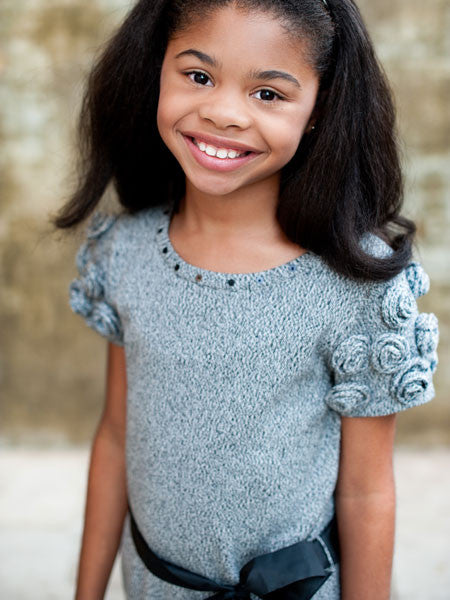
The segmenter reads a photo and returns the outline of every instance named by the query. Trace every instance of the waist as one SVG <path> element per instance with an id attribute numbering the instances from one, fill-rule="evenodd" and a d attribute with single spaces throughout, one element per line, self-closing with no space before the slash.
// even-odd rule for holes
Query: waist
<path id="1" fill-rule="evenodd" d="M 162 558 L 153 551 L 141 533 L 130 508 L 130 522 L 133 541 L 137 552 L 146 567 L 156 576 L 170 583 L 193 590 L 215 592 L 208 600 L 224 600 L 234 598 L 250 599 L 251 593 L 261 598 L 273 598 L 273 592 L 277 590 L 277 600 L 307 600 L 312 597 L 334 571 L 339 560 L 339 548 L 336 516 L 334 516 L 318 536 L 313 540 L 304 540 L 271 552 L 254 557 L 240 568 L 239 581 L 236 585 L 222 584 Z"/>

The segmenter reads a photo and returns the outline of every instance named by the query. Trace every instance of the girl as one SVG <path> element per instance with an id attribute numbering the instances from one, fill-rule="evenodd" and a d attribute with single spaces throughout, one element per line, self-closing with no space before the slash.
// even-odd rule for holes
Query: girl
<path id="1" fill-rule="evenodd" d="M 53 220 L 58 228 L 71 228 L 93 213 L 76 258 L 80 276 L 70 284 L 70 307 L 109 341 L 106 403 L 93 444 L 76 599 L 102 599 L 119 544 L 127 598 L 156 600 L 226 598 L 385 600 L 389 599 L 394 532 L 395 495 L 392 466 L 395 413 L 432 400 L 438 331 L 436 316 L 418 312 L 416 299 L 428 291 L 429 278 L 411 255 L 415 224 L 400 215 L 402 183 L 394 131 L 394 112 L 389 90 L 358 10 L 352 0 L 140 0 L 108 45 L 91 75 L 81 120 L 86 165 L 78 191 Z M 109 183 L 113 183 L 123 209 L 118 215 L 94 210 Z"/>

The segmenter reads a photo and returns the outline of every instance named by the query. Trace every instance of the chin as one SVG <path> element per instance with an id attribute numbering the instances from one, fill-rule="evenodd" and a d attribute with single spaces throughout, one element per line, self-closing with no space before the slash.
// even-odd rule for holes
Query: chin
<path id="1" fill-rule="evenodd" d="M 192 186 L 201 193 L 213 196 L 223 196 L 231 193 L 243 187 L 243 184 L 236 181 L 227 181 L 223 179 L 221 180 L 217 176 L 209 177 L 190 177 L 187 173 L 186 177 Z"/>
<path id="2" fill-rule="evenodd" d="M 234 192 L 238 189 L 240 189 L 235 186 L 220 186 L 216 185 L 212 186 L 204 185 L 196 185 L 195 183 L 191 182 L 193 186 L 197 190 L 201 193 L 209 196 L 213 196 L 220 197 L 228 195 Z"/>

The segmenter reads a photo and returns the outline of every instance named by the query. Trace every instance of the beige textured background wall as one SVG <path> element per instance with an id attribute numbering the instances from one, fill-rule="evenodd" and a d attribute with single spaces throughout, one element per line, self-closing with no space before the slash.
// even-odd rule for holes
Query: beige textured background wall
<path id="1" fill-rule="evenodd" d="M 69 310 L 67 290 L 71 278 L 75 275 L 74 253 L 81 236 L 52 235 L 45 219 L 59 206 L 68 193 L 74 161 L 73 144 L 75 123 L 84 78 L 95 52 L 132 4 L 123 0 L 1 0 L 0 9 L 0 175 L 1 194 L 0 247 L 0 442 L 83 442 L 91 438 L 102 406 L 106 343 Z M 360 6 L 395 91 L 404 146 L 407 187 L 405 214 L 415 219 L 419 227 L 419 257 L 432 280 L 431 292 L 419 301 L 420 310 L 436 313 L 440 321 L 439 367 L 435 376 L 437 395 L 432 403 L 399 415 L 398 440 L 450 443 L 450 308 L 449 304 L 450 196 L 449 144 L 450 136 L 450 3 L 446 0 L 360 0 Z"/>

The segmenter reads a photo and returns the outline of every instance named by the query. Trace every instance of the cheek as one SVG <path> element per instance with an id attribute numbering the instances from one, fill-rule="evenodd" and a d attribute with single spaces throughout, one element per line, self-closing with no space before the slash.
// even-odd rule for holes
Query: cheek
<path id="1" fill-rule="evenodd" d="M 166 135 L 167 123 L 167 119 L 165 111 L 165 104 L 162 100 L 161 94 L 160 96 L 157 109 L 157 113 L 156 118 L 157 128 L 162 139 L 167 143 Z"/>
<path id="2" fill-rule="evenodd" d="M 171 106 L 169 99 L 162 89 L 161 90 L 158 103 L 157 114 L 157 126 L 161 136 L 163 137 L 163 139 L 171 125 L 174 115 L 174 110 Z"/>
<path id="3" fill-rule="evenodd" d="M 273 144 L 272 147 L 277 150 L 284 160 L 288 161 L 293 157 L 298 147 L 308 125 L 315 103 L 315 94 L 312 92 L 302 105 L 296 107 L 292 110 L 287 110 L 285 114 L 271 124 L 271 131 Z"/>
<path id="4" fill-rule="evenodd" d="M 169 131 L 182 116 L 183 112 L 183 102 L 180 94 L 174 93 L 174 87 L 170 85 L 170 83 L 161 78 L 160 89 L 157 111 L 157 126 L 163 140 Z"/>
<path id="5" fill-rule="evenodd" d="M 297 149 L 308 121 L 308 119 L 302 116 L 301 117 L 297 116 L 296 118 L 293 117 L 283 122 L 278 124 L 273 134 L 273 141 L 272 148 L 277 151 L 277 152 L 284 161 L 290 160 L 294 155 Z"/>

